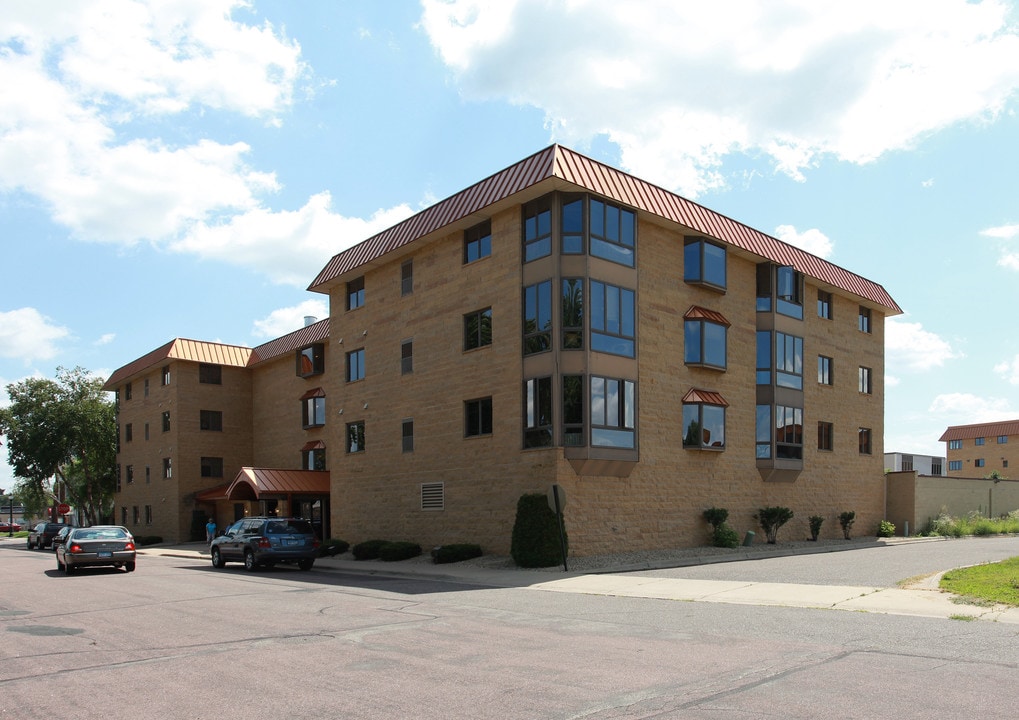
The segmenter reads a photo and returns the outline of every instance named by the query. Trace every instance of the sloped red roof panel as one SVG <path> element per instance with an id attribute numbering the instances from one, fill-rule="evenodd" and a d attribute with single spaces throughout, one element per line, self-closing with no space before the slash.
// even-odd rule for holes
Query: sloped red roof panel
<path id="1" fill-rule="evenodd" d="M 684 319 L 705 319 L 728 327 L 732 324 L 720 313 L 709 309 L 694 305 L 683 315 Z"/>
<path id="2" fill-rule="evenodd" d="M 124 380 L 168 360 L 177 360 L 209 363 L 237 367 L 244 367 L 248 364 L 253 349 L 240 346 L 193 340 L 182 338 L 176 338 L 113 372 L 104 385 L 102 389 L 112 391 Z"/>
<path id="3" fill-rule="evenodd" d="M 681 403 L 700 403 L 728 407 L 728 403 L 720 393 L 704 390 L 692 388 L 683 397 Z"/>
<path id="4" fill-rule="evenodd" d="M 252 365 L 267 361 L 319 342 L 326 340 L 329 336 L 329 318 L 317 322 L 258 346 L 253 350 L 249 364 Z"/>
<path id="5" fill-rule="evenodd" d="M 1014 436 L 1019 434 L 1019 420 L 1010 420 L 948 427 L 939 439 L 941 441 L 968 439 L 983 437 Z"/>
<path id="6" fill-rule="evenodd" d="M 558 145 L 554 145 L 501 171 L 375 236 L 333 257 L 309 286 L 310 290 L 323 291 L 323 286 L 337 277 L 390 251 L 544 180 L 555 177 L 594 193 L 658 216 L 782 265 L 792 266 L 798 271 L 885 308 L 893 314 L 901 313 L 901 309 L 882 286 L 669 191 Z"/>

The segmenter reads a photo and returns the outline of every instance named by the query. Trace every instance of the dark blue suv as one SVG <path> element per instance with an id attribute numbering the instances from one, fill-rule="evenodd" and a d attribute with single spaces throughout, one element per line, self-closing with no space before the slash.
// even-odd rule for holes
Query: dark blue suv
<path id="1" fill-rule="evenodd" d="M 320 543 L 315 535 L 311 522 L 305 519 L 268 517 L 257 517 L 240 519 L 227 528 L 221 536 L 215 538 L 210 546 L 213 567 L 222 568 L 228 562 L 243 562 L 246 570 L 253 571 L 261 567 L 271 567 L 278 563 L 295 563 L 302 570 L 310 570 L 319 554 Z"/>

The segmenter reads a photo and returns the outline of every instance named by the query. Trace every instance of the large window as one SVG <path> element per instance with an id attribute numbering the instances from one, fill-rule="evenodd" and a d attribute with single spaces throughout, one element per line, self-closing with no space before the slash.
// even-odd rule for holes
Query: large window
<path id="1" fill-rule="evenodd" d="M 464 435 L 468 437 L 487 435 L 492 435 L 492 401 L 491 397 L 468 400 L 464 404 L 465 428 Z"/>
<path id="2" fill-rule="evenodd" d="M 780 266 L 769 263 L 762 263 L 757 266 L 756 289 L 758 311 L 774 311 L 798 319 L 803 319 L 803 292 L 804 282 L 803 275 L 790 266 Z"/>
<path id="3" fill-rule="evenodd" d="M 590 255 L 631 267 L 635 265 L 635 256 L 636 216 L 634 212 L 594 198 L 590 198 Z"/>
<path id="4" fill-rule="evenodd" d="M 491 255 L 491 220 L 487 220 L 465 231 L 464 236 L 463 262 L 466 264 Z"/>
<path id="5" fill-rule="evenodd" d="M 551 254 L 552 229 L 551 216 L 551 195 L 523 206 L 523 226 L 524 262 L 528 262 Z"/>
<path id="6" fill-rule="evenodd" d="M 584 377 L 580 375 L 564 375 L 562 379 L 562 404 L 563 446 L 584 446 L 586 442 L 584 432 Z"/>
<path id="7" fill-rule="evenodd" d="M 710 242 L 704 238 L 689 238 L 685 241 L 684 250 L 684 281 L 691 284 L 701 284 L 724 290 L 727 285 L 726 252 L 724 247 Z"/>
<path id="8" fill-rule="evenodd" d="M 349 454 L 363 452 L 365 449 L 365 424 L 363 420 L 346 424 L 346 452 Z"/>
<path id="9" fill-rule="evenodd" d="M 575 349 L 584 349 L 584 331 L 583 327 L 584 313 L 584 301 L 583 280 L 578 278 L 567 278 L 562 281 L 562 296 L 561 300 L 562 312 L 562 348 L 570 350 Z"/>
<path id="10" fill-rule="evenodd" d="M 206 384 L 222 384 L 222 366 L 217 364 L 203 363 L 199 363 L 199 383 Z"/>
<path id="11" fill-rule="evenodd" d="M 688 365 L 704 366 L 721 369 L 725 369 L 727 365 L 727 323 L 721 322 L 722 318 L 715 313 L 707 312 L 695 307 L 692 312 L 688 312 L 684 321 L 684 362 Z M 705 317 L 708 313 L 712 317 Z"/>
<path id="12" fill-rule="evenodd" d="M 591 387 L 591 444 L 595 446 L 625 448 L 635 448 L 636 412 L 635 404 L 636 400 L 635 383 L 629 380 L 605 378 L 592 376 L 590 381 Z"/>
<path id="13" fill-rule="evenodd" d="M 363 348 L 347 353 L 346 357 L 347 361 L 347 369 L 346 378 L 347 382 L 352 382 L 364 379 L 365 375 L 365 352 Z"/>
<path id="14" fill-rule="evenodd" d="M 776 386 L 802 390 L 803 386 L 803 338 L 779 332 L 757 331 L 757 384 L 762 385 L 776 384 Z M 772 368 L 775 372 L 772 379 Z"/>
<path id="15" fill-rule="evenodd" d="M 325 396 L 319 394 L 302 399 L 302 423 L 305 428 L 322 426 L 326 423 L 325 406 Z"/>
<path id="16" fill-rule="evenodd" d="M 725 448 L 725 410 L 723 406 L 701 403 L 683 403 L 683 447 L 688 448 L 696 448 L 720 450 Z"/>
<path id="17" fill-rule="evenodd" d="M 223 415 L 222 411 L 208 410 L 200 410 L 200 430 L 222 431 L 223 427 Z"/>
<path id="18" fill-rule="evenodd" d="M 962 471 L 962 460 L 954 460 L 949 462 L 949 471 Z"/>
<path id="19" fill-rule="evenodd" d="M 834 385 L 833 358 L 818 355 L 818 378 L 817 380 L 819 384 L 830 385 Z"/>
<path id="20" fill-rule="evenodd" d="M 223 478 L 223 457 L 200 457 L 200 469 L 201 477 L 216 478 Z"/>
<path id="21" fill-rule="evenodd" d="M 524 437 L 523 444 L 524 448 L 547 447 L 553 445 L 552 394 L 552 381 L 550 377 L 528 379 L 524 384 Z"/>
<path id="22" fill-rule="evenodd" d="M 962 449 L 963 445 L 963 440 L 959 439 L 948 440 L 948 449 L 955 450 Z"/>
<path id="23" fill-rule="evenodd" d="M 305 377 L 324 373 L 325 368 L 324 353 L 324 343 L 317 343 L 305 347 L 298 350 L 296 355 L 297 365 L 296 372 L 298 376 Z"/>
<path id="24" fill-rule="evenodd" d="M 552 306 L 552 285 L 550 280 L 526 287 L 524 293 L 523 341 L 525 355 L 551 350 Z"/>
<path id="25" fill-rule="evenodd" d="M 464 333 L 464 350 L 471 350 L 492 344 L 492 314 L 491 307 L 465 314 L 463 319 Z"/>
<path id="26" fill-rule="evenodd" d="M 635 357 L 635 295 L 633 291 L 592 280 L 590 284 L 591 346 L 592 350 L 630 357 Z"/>
<path id="27" fill-rule="evenodd" d="M 360 277 L 347 283 L 346 289 L 347 293 L 346 308 L 349 311 L 363 306 L 365 301 L 365 289 L 364 278 Z"/>

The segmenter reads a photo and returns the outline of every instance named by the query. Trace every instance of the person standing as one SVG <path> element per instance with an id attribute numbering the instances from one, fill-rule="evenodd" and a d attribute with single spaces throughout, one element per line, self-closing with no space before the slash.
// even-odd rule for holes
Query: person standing
<path id="1" fill-rule="evenodd" d="M 211 544 L 214 539 L 216 535 L 217 525 L 213 517 L 209 517 L 208 521 L 206 525 L 206 533 L 207 535 L 206 540 L 207 544 Z"/>

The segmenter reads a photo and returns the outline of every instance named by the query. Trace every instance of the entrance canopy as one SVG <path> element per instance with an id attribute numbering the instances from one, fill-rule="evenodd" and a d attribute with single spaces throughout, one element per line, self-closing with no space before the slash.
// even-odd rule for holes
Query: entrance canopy
<path id="1" fill-rule="evenodd" d="M 277 496 L 282 495 L 330 495 L 330 471 L 274 469 L 243 467 L 225 492 L 226 498 L 233 501 L 258 500 L 267 495 Z"/>

